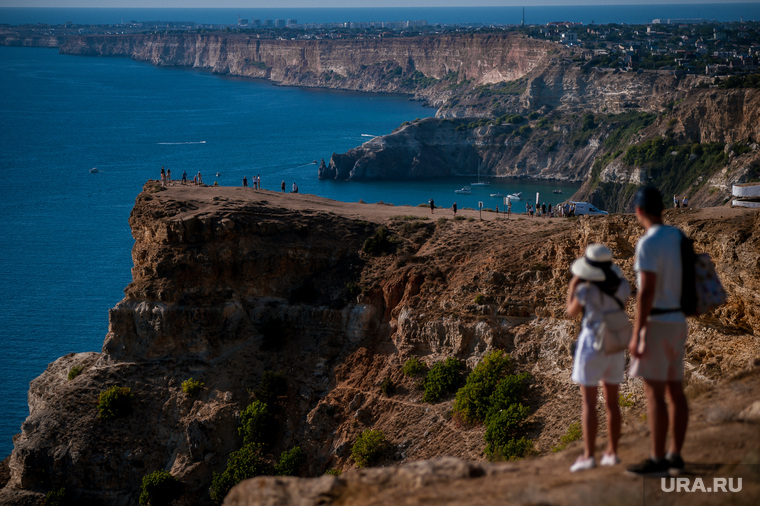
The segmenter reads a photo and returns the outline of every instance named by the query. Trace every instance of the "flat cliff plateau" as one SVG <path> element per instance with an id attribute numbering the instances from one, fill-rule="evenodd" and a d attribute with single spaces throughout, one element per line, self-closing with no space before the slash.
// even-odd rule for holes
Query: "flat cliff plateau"
<path id="1" fill-rule="evenodd" d="M 532 219 L 463 210 L 455 220 L 450 210 L 336 202 L 309 195 L 173 184 L 166 190 L 152 180 L 138 196 L 130 220 L 134 239 L 132 279 L 123 299 L 109 313 L 109 329 L 101 353 L 73 353 L 54 361 L 29 387 L 30 412 L 6 462 L 0 504 L 34 504 L 48 492 L 64 488 L 69 499 L 85 504 L 136 504 L 142 477 L 164 469 L 183 483 L 177 504 L 208 504 L 212 474 L 224 471 L 229 455 L 243 444 L 238 429 L 242 410 L 260 395 L 267 372 L 281 373 L 287 387 L 273 402 L 279 412 L 276 437 L 268 456 L 299 445 L 307 458 L 300 475 L 318 477 L 331 469 L 345 473 L 316 479 L 275 477 L 245 481 L 228 495 L 226 504 L 417 504 L 423 501 L 491 504 L 498 499 L 522 504 L 641 503 L 641 481 L 622 479 L 620 466 L 577 475 L 565 471 L 581 449 L 577 442 L 556 453 L 552 451 L 580 416 L 580 394 L 570 380 L 570 349 L 580 323 L 565 316 L 564 302 L 570 264 L 591 241 L 608 244 L 631 281 L 634 246 L 643 231 L 631 215 L 574 219 Z M 730 299 L 713 314 L 690 319 L 685 381 L 692 408 L 692 423 L 685 450 L 688 468 L 699 476 L 722 476 L 758 459 L 757 414 L 760 389 L 760 215 L 757 211 L 719 207 L 666 211 L 666 222 L 681 226 L 715 262 Z M 508 464 L 485 463 L 483 427 L 463 425 L 451 417 L 452 397 L 433 403 L 422 402 L 419 381 L 401 373 L 406 360 L 415 356 L 428 365 L 455 356 L 472 369 L 486 353 L 500 348 L 510 354 L 519 370 L 531 373 L 529 396 L 531 414 L 524 435 L 532 440 L 536 457 Z M 628 377 L 622 386 L 624 426 L 620 454 L 627 464 L 646 456 L 648 445 L 642 384 Z M 364 429 L 383 430 L 390 445 L 375 468 L 356 471 L 350 448 Z M 105 421 L 98 417 L 98 394 L 112 386 L 129 387 L 134 395 L 130 414 Z M 196 398 L 183 392 L 181 384 L 191 377 L 205 384 Z M 744 482 L 746 498 L 760 498 L 758 480 L 750 474 Z M 366 248 L 368 238 L 386 237 L 380 248 Z M 72 380 L 67 377 L 73 366 L 83 368 Z M 390 380 L 396 391 L 382 388 Z"/>

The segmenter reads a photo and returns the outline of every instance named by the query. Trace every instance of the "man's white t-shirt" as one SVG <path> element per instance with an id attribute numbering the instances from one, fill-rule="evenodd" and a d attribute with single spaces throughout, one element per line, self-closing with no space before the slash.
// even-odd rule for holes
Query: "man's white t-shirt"
<path id="1" fill-rule="evenodd" d="M 681 233 L 677 228 L 658 224 L 650 227 L 644 236 L 640 238 L 636 246 L 634 269 L 638 274 L 637 283 L 640 290 L 641 286 L 641 271 L 656 273 L 656 282 L 654 298 L 652 307 L 659 309 L 679 308 L 682 288 Z M 678 322 L 685 321 L 685 317 L 681 310 L 662 314 L 649 316 L 652 321 L 671 322 Z"/>

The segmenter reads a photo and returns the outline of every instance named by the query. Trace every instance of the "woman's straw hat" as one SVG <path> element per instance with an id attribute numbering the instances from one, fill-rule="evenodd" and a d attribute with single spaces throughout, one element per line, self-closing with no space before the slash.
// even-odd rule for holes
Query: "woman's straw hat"
<path id="1" fill-rule="evenodd" d="M 612 253 L 610 249 L 603 245 L 599 244 L 592 244 L 586 247 L 585 256 L 577 259 L 572 263 L 571 270 L 572 274 L 583 280 L 590 281 L 605 281 L 606 276 L 602 266 L 611 264 L 612 260 Z M 612 268 L 619 276 L 619 269 L 613 265 Z"/>

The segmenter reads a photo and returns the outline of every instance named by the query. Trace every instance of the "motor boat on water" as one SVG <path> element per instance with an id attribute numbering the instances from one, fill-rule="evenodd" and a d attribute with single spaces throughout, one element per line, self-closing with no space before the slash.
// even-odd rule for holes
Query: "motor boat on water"
<path id="1" fill-rule="evenodd" d="M 497 198 L 501 198 L 505 196 L 501 193 L 499 192 L 495 193 L 492 193 L 491 192 L 490 197 Z"/>
<path id="2" fill-rule="evenodd" d="M 454 191 L 454 193 L 459 194 L 471 194 L 471 187 L 469 186 L 465 186 L 462 188 Z"/>
<path id="3" fill-rule="evenodd" d="M 522 200 L 522 192 L 517 192 L 507 195 L 507 198 L 514 201 Z"/>
<path id="4" fill-rule="evenodd" d="M 556 189 L 552 191 L 554 192 L 552 193 L 557 194 L 561 194 L 564 192 L 560 189 Z"/>
<path id="5" fill-rule="evenodd" d="M 94 167 L 89 170 L 90 173 L 98 173 L 99 171 L 100 170 L 96 167 Z"/>

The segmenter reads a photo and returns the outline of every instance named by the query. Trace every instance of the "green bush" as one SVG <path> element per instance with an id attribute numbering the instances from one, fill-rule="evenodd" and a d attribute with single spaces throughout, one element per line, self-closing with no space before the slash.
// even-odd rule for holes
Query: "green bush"
<path id="1" fill-rule="evenodd" d="M 306 458 L 304 452 L 297 446 L 282 453 L 275 467 L 275 471 L 277 475 L 288 476 L 297 476 L 300 468 L 305 462 Z"/>
<path id="2" fill-rule="evenodd" d="M 494 350 L 486 355 L 468 376 L 465 384 L 457 393 L 453 409 L 455 414 L 468 423 L 484 422 L 493 403 L 492 395 L 496 392 L 497 385 L 513 371 L 513 365 L 509 356 L 503 350 Z"/>
<path id="3" fill-rule="evenodd" d="M 492 453 L 488 455 L 490 460 L 494 461 L 501 460 L 516 460 L 524 458 L 534 452 L 534 448 L 533 441 L 525 437 L 521 437 L 520 439 L 511 439 L 504 445 L 500 447 L 491 447 Z M 488 446 L 486 451 L 488 452 Z"/>
<path id="4" fill-rule="evenodd" d="M 278 398 L 287 394 L 287 379 L 284 373 L 280 372 L 266 371 L 265 370 L 258 388 L 254 393 L 257 399 L 271 406 L 276 402 Z"/>
<path id="5" fill-rule="evenodd" d="M 381 392 L 388 397 L 392 396 L 395 392 L 395 385 L 390 378 L 386 378 L 380 385 Z"/>
<path id="6" fill-rule="evenodd" d="M 98 417 L 103 420 L 113 419 L 126 416 L 131 412 L 132 404 L 134 397 L 130 388 L 114 386 L 100 393 L 98 405 Z"/>
<path id="7" fill-rule="evenodd" d="M 181 493 L 182 486 L 181 482 L 167 471 L 156 471 L 143 477 L 139 499 L 139 504 L 145 506 L 157 506 L 170 505 Z"/>
<path id="8" fill-rule="evenodd" d="M 485 424 L 487 428 L 484 437 L 484 439 L 487 444 L 485 451 L 486 455 L 490 458 L 501 456 L 508 459 L 512 460 L 512 451 L 507 451 L 514 442 L 520 430 L 525 419 L 529 416 L 530 412 L 529 408 L 520 404 L 512 404 L 507 409 L 491 412 L 486 420 Z"/>
<path id="9" fill-rule="evenodd" d="M 44 498 L 41 504 L 43 506 L 64 506 L 68 504 L 65 487 L 60 489 L 48 492 Z"/>
<path id="10" fill-rule="evenodd" d="M 271 443 L 274 430 L 274 421 L 267 404 L 259 400 L 255 400 L 241 412 L 240 419 L 241 426 L 238 429 L 239 433 L 244 439 L 243 444 L 259 443 L 269 446 Z"/>
<path id="11" fill-rule="evenodd" d="M 387 448 L 387 444 L 384 433 L 379 430 L 375 430 L 367 429 L 361 433 L 352 447 L 351 454 L 358 467 L 363 468 L 375 462 Z"/>
<path id="12" fill-rule="evenodd" d="M 477 305 L 482 305 L 485 303 L 486 299 L 484 294 L 477 294 L 474 299 L 474 303 Z"/>
<path id="13" fill-rule="evenodd" d="M 437 402 L 448 394 L 455 392 L 462 385 L 464 378 L 465 367 L 464 363 L 453 357 L 449 357 L 445 361 L 436 363 L 432 366 L 423 383 L 424 389 L 423 401 L 431 403 Z"/>
<path id="14" fill-rule="evenodd" d="M 341 470 L 333 468 L 331 468 L 324 472 L 325 475 L 340 476 L 341 474 Z"/>
<path id="15" fill-rule="evenodd" d="M 574 441 L 581 440 L 583 436 L 582 433 L 582 427 L 580 422 L 576 421 L 569 426 L 567 431 L 560 439 L 560 443 L 552 448 L 552 452 L 557 452 L 563 450 L 570 443 Z"/>
<path id="16" fill-rule="evenodd" d="M 83 370 L 84 366 L 79 365 L 77 366 L 73 366 L 70 370 L 68 374 L 68 380 L 72 380 L 76 378 Z"/>
<path id="17" fill-rule="evenodd" d="M 374 235 L 366 240 L 363 246 L 364 253 L 371 255 L 379 255 L 392 250 L 394 243 L 387 229 L 383 227 L 379 227 L 376 231 Z"/>
<path id="18" fill-rule="evenodd" d="M 212 500 L 217 504 L 221 504 L 229 491 L 236 485 L 243 480 L 262 475 L 272 475 L 274 470 L 270 463 L 264 457 L 262 444 L 249 443 L 239 450 L 230 454 L 225 471 L 221 474 L 217 473 L 213 473 L 210 494 Z"/>
<path id="19" fill-rule="evenodd" d="M 197 397 L 206 385 L 202 382 L 195 380 L 191 377 L 183 382 L 181 386 L 183 392 L 187 395 L 191 397 Z"/>
<path id="20" fill-rule="evenodd" d="M 427 367 L 422 361 L 415 357 L 412 357 L 406 361 L 402 369 L 403 374 L 407 376 L 414 377 L 423 374 L 427 369 Z"/>

